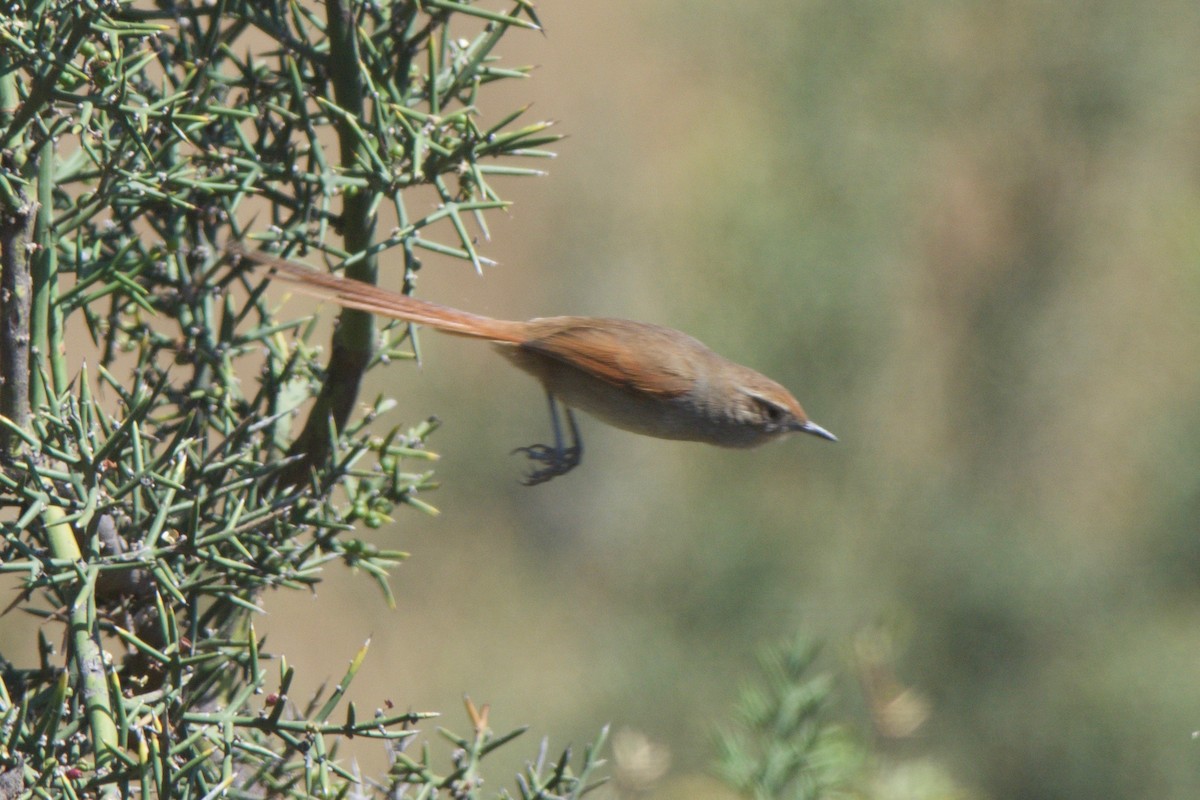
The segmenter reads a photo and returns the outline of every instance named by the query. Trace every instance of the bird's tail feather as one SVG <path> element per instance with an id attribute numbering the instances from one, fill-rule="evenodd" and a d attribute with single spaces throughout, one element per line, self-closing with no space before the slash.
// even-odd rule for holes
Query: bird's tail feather
<path id="1" fill-rule="evenodd" d="M 247 251 L 239 245 L 231 245 L 228 249 L 233 257 L 247 260 L 270 272 L 272 278 L 284 280 L 309 295 L 334 302 L 345 307 L 428 326 L 447 333 L 508 343 L 519 343 L 521 323 L 485 317 L 412 297 L 360 281 L 329 274 L 260 252 Z"/>

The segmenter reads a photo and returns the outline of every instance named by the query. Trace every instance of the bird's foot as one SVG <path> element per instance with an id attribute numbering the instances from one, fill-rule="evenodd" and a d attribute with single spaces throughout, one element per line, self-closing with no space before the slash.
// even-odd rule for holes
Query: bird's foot
<path id="1" fill-rule="evenodd" d="M 565 474 L 581 463 L 582 447 L 557 448 L 542 444 L 535 444 L 530 446 L 515 448 L 512 453 L 524 453 L 532 461 L 542 466 L 527 473 L 521 482 L 525 485 L 531 486 L 546 482 L 558 476 Z"/>

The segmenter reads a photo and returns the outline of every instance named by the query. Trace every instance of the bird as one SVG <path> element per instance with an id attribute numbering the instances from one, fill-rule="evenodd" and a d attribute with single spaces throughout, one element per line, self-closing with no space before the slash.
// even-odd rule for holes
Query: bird
<path id="1" fill-rule="evenodd" d="M 553 442 L 516 448 L 533 463 L 522 482 L 535 486 L 567 473 L 580 464 L 584 447 L 573 411 L 578 410 L 620 429 L 660 439 L 694 441 L 729 448 L 750 448 L 798 432 L 837 442 L 837 437 L 808 418 L 802 406 L 785 387 L 751 368 L 722 357 L 688 334 L 662 325 L 603 317 L 559 316 L 516 321 L 496 319 L 426 301 L 358 280 L 337 276 L 233 243 L 226 247 L 235 263 L 243 259 L 310 295 L 349 308 L 425 326 L 447 333 L 491 342 L 510 363 L 541 382 L 548 404 Z"/>

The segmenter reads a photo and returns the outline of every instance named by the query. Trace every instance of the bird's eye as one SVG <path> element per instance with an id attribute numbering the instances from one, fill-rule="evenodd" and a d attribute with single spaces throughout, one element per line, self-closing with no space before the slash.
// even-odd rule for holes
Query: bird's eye
<path id="1" fill-rule="evenodd" d="M 756 398 L 760 409 L 766 421 L 772 424 L 778 424 L 784 420 L 786 412 L 779 406 L 760 398 Z"/>
<path id="2" fill-rule="evenodd" d="M 773 401 L 768 397 L 759 392 L 743 388 L 744 395 L 751 401 L 751 405 L 746 407 L 747 412 L 754 414 L 754 423 L 770 430 L 781 429 L 788 426 L 792 418 L 792 413 L 789 408 Z"/>

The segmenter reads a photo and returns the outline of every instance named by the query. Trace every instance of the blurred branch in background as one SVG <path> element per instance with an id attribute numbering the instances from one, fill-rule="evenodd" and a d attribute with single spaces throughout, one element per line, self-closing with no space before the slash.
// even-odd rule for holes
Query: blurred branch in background
<path id="1" fill-rule="evenodd" d="M 808 638 L 798 637 L 789 644 L 765 649 L 760 656 L 761 679 L 744 687 L 735 713 L 736 725 L 718 731 L 719 773 L 744 796 L 758 800 L 770 798 L 793 798 L 797 800 L 814 800 L 842 796 L 861 772 L 865 754 L 844 727 L 830 720 L 832 680 L 828 674 L 811 674 L 818 649 Z"/>
<path id="2" fill-rule="evenodd" d="M 900 753 L 884 739 L 910 739 L 928 715 L 928 707 L 908 690 L 895 696 L 893 675 L 881 682 L 880 674 L 887 671 L 885 633 L 874 628 L 858 637 L 855 657 L 863 679 L 860 685 L 871 708 L 879 744 L 868 748 L 852 725 L 837 720 L 848 715 L 840 711 L 833 674 L 815 671 L 820 648 L 808 637 L 799 633 L 791 641 L 761 650 L 758 676 L 744 684 L 731 722 L 717 731 L 717 773 L 743 797 L 753 800 L 831 800 L 836 797 L 878 800 L 969 800 L 971 793 L 957 784 L 941 765 L 924 755 L 925 745 L 915 752 Z M 878 704 L 880 683 L 887 683 L 887 701 Z M 620 758 L 614 745 L 616 783 L 620 782 Z M 881 709 L 889 727 L 881 727 Z"/>

